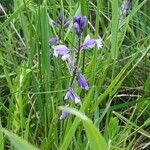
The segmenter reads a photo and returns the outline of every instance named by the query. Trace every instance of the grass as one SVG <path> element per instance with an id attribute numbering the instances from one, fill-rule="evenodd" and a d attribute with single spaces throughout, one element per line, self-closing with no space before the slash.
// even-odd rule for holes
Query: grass
<path id="1" fill-rule="evenodd" d="M 149 8 L 150 4 L 148 0 L 133 0 L 131 9 L 128 15 L 124 17 L 119 15 L 121 0 L 104 1 L 102 0 L 91 1 L 60 0 L 43 0 L 39 1 L 33 0 L 19 0 L 11 1 L 11 5 L 7 6 L 7 0 L 1 2 L 0 9 L 3 13 L 0 17 L 0 116 L 0 150 L 9 149 L 29 150 L 36 149 L 58 149 L 62 150 L 71 149 L 118 150 L 145 149 L 149 149 L 150 145 L 149 141 L 150 137 L 150 57 L 150 25 Z M 48 39 L 55 36 L 58 32 L 62 42 L 70 48 L 74 50 L 77 40 L 72 23 L 72 18 L 75 14 L 88 16 L 88 23 L 83 34 L 84 38 L 88 33 L 91 37 L 96 38 L 100 35 L 103 40 L 103 48 L 100 50 L 96 48 L 84 51 L 80 63 L 83 73 L 88 81 L 90 87 L 87 93 L 74 87 L 83 102 L 80 108 L 71 103 L 65 108 L 63 99 L 68 87 L 69 76 L 66 65 L 61 59 L 56 59 L 53 55 L 53 48 L 48 45 Z M 59 33 L 59 29 L 53 26 L 52 22 L 57 20 L 58 9 L 62 9 L 63 19 L 66 15 L 70 22 L 69 28 L 63 29 Z M 59 117 L 62 110 L 68 111 L 71 115 L 63 121 L 59 121 Z"/>

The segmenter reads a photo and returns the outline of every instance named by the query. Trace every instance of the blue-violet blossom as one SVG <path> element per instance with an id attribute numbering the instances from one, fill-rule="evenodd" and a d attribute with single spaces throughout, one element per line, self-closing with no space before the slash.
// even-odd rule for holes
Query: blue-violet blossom
<path id="1" fill-rule="evenodd" d="M 57 56 L 62 56 L 69 53 L 69 49 L 64 45 L 58 45 L 53 47 L 54 49 L 54 56 L 59 57 Z"/>
<path id="2" fill-rule="evenodd" d="M 70 114 L 68 112 L 64 111 L 62 111 L 62 112 L 59 119 L 62 120 L 63 120 Z"/>
<path id="3" fill-rule="evenodd" d="M 86 24 L 86 16 L 74 16 L 73 19 L 73 25 L 75 29 L 76 33 L 80 39 L 81 33 L 82 33 L 84 28 L 85 28 Z"/>
<path id="4" fill-rule="evenodd" d="M 89 88 L 87 82 L 85 78 L 81 73 L 79 70 L 77 73 L 77 78 L 76 76 L 78 86 L 83 89 L 88 90 Z"/>
<path id="5" fill-rule="evenodd" d="M 72 87 L 73 87 L 74 80 L 76 77 L 77 84 L 81 89 L 88 90 L 89 88 L 88 84 L 85 78 L 82 74 L 79 69 L 80 52 L 85 49 L 90 49 L 97 45 L 97 49 L 102 48 L 102 40 L 101 38 L 95 39 L 90 38 L 90 37 L 88 34 L 86 37 L 82 44 L 81 45 L 82 40 L 81 35 L 86 25 L 86 16 L 74 16 L 73 19 L 73 25 L 78 38 L 78 47 L 79 47 L 77 51 L 74 52 L 76 52 L 76 56 L 74 60 L 70 54 L 70 50 L 64 45 L 61 45 L 53 46 L 54 50 L 54 54 L 53 55 L 57 57 L 60 56 L 62 57 L 62 60 L 67 62 L 71 76 L 69 86 L 65 96 L 64 95 L 64 100 L 68 100 L 68 99 L 72 100 L 75 104 L 80 105 L 81 103 L 81 101 L 78 95 L 73 91 Z M 65 119 L 68 115 L 68 112 L 62 111 L 62 113 L 60 117 L 60 121 L 61 120 Z M 58 22 L 61 22 L 62 20 L 62 14 L 59 14 L 58 18 Z M 57 42 L 55 38 L 54 38 L 49 41 L 50 44 Z M 64 20 L 64 24 L 68 22 Z"/>
<path id="6" fill-rule="evenodd" d="M 73 101 L 74 101 L 75 104 L 80 105 L 81 103 L 80 99 L 72 89 L 70 86 L 64 98 L 64 100 L 71 99 Z"/>
<path id="7" fill-rule="evenodd" d="M 97 39 L 91 39 L 89 35 L 87 35 L 82 45 L 81 46 L 81 50 L 86 49 L 90 49 L 94 47 L 96 44 L 99 50 L 100 47 L 101 49 L 102 47 L 102 39 L 101 38 Z"/>

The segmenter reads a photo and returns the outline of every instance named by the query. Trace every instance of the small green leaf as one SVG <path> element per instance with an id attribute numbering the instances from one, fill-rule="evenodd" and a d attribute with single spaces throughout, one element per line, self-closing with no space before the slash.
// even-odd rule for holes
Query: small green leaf
<path id="1" fill-rule="evenodd" d="M 108 127 L 108 133 L 110 138 L 112 139 L 118 132 L 119 128 L 117 127 L 119 127 L 118 122 L 119 122 L 117 117 L 111 117 Z"/>

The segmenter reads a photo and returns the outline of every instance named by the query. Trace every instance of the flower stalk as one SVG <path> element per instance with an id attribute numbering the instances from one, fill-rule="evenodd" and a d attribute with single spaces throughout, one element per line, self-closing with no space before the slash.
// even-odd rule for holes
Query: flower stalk
<path id="1" fill-rule="evenodd" d="M 75 57 L 75 59 L 74 60 L 70 54 L 71 50 L 66 46 L 63 44 L 56 45 L 58 44 L 57 39 L 53 38 L 49 40 L 49 43 L 53 44 L 54 52 L 53 56 L 54 55 L 56 57 L 61 57 L 64 62 L 65 60 L 69 67 L 69 71 L 71 75 L 71 77 L 69 83 L 68 89 L 64 98 L 65 101 L 69 99 L 75 103 L 77 105 L 81 105 L 81 101 L 79 96 L 75 93 L 73 89 L 73 84 L 76 77 L 77 84 L 78 86 L 79 87 L 84 90 L 88 90 L 89 88 L 88 84 L 85 78 L 81 72 L 80 71 L 80 61 L 81 53 L 85 51 L 84 50 L 88 49 L 92 49 L 96 44 L 98 48 L 98 49 L 102 47 L 102 42 L 101 38 L 97 39 L 91 39 L 89 35 L 88 34 L 84 41 L 82 41 L 82 33 L 86 25 L 86 16 L 74 16 L 73 19 L 73 24 L 78 40 L 78 46 L 77 51 L 72 51 L 75 52 L 76 52 Z M 64 112 L 63 111 L 60 117 L 60 120 L 62 120 L 68 116 L 68 113 Z M 61 18 L 62 18 L 60 14 L 59 18 Z M 60 20 L 62 19 L 58 19 Z"/>
<path id="2" fill-rule="evenodd" d="M 77 73 L 77 69 L 79 65 L 80 54 L 81 46 L 81 38 L 79 38 L 78 41 L 78 50 L 76 55 L 76 59 L 75 68 L 73 72 L 73 75 L 70 81 L 69 87 L 72 87 L 72 85 Z"/>

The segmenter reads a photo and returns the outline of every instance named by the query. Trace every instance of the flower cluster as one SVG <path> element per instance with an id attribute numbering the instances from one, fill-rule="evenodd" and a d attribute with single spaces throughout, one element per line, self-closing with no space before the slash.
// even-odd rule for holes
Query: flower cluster
<path id="1" fill-rule="evenodd" d="M 77 82 L 78 87 L 84 90 L 88 90 L 89 88 L 88 84 L 84 76 L 81 72 L 80 70 L 79 63 L 80 56 L 83 50 L 90 49 L 97 45 L 98 49 L 102 47 L 102 42 L 101 38 L 97 39 L 91 39 L 89 35 L 88 35 L 82 43 L 81 39 L 82 33 L 86 25 L 86 16 L 74 16 L 73 19 L 73 26 L 78 39 L 78 49 L 75 51 L 76 55 L 75 59 L 73 59 L 71 55 L 70 56 L 71 51 L 67 46 L 62 44 L 53 46 L 54 51 L 53 54 L 56 57 L 61 57 L 63 61 L 67 62 L 67 63 L 69 67 L 69 71 L 71 76 L 68 89 L 64 97 L 65 102 L 66 101 L 70 99 L 73 102 L 77 105 L 81 105 L 81 101 L 79 96 L 74 92 L 73 87 L 74 80 L 76 79 L 76 84 Z M 61 120 L 67 117 L 68 115 L 68 113 L 66 112 L 62 112 L 60 119 Z"/>

